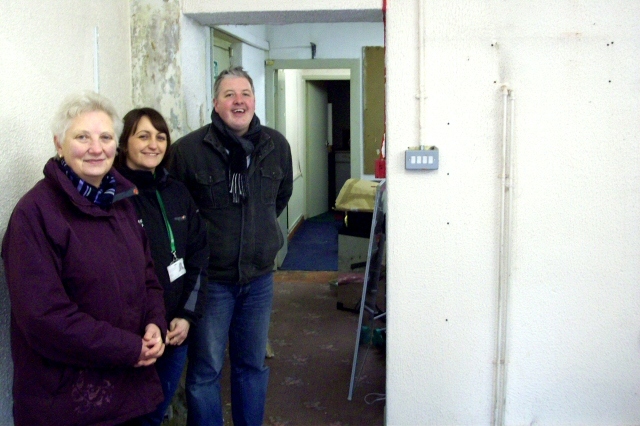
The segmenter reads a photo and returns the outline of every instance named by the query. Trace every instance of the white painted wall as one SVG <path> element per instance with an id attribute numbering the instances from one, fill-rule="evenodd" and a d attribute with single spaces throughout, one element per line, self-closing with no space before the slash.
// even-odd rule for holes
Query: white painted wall
<path id="1" fill-rule="evenodd" d="M 316 43 L 316 59 L 349 59 L 354 58 L 361 59 L 363 46 L 384 46 L 384 31 L 382 22 L 358 22 L 356 23 L 325 23 L 278 25 L 268 26 L 268 37 L 270 45 L 269 58 L 274 59 L 311 59 L 311 42 Z"/>
<path id="2" fill-rule="evenodd" d="M 99 27 L 99 90 L 113 101 L 119 113 L 123 114 L 131 108 L 131 74 L 129 2 L 124 0 L 99 0 L 88 2 L 81 0 L 3 0 L 0 4 L 1 25 L 0 30 L 0 127 L 2 154 L 0 158 L 0 187 L 3 191 L 0 206 L 0 237 L 4 235 L 10 215 L 19 198 L 41 178 L 44 164 L 54 153 L 53 144 L 49 123 L 54 111 L 65 96 L 74 91 L 94 88 L 94 27 Z M 0 274 L 0 425 L 12 425 L 12 367 L 9 337 L 9 303 L 3 270 Z"/>
<path id="3" fill-rule="evenodd" d="M 288 233 L 290 234 L 302 220 L 304 217 L 304 211 L 306 204 L 306 194 L 305 192 L 306 188 L 305 181 L 302 177 L 302 175 L 298 175 L 298 177 L 294 178 L 292 194 L 287 209 Z"/>
<path id="4" fill-rule="evenodd" d="M 563 0 L 537 6 L 497 0 L 455 3 L 439 0 L 425 2 L 427 24 L 418 30 L 418 0 L 387 2 L 387 48 L 388 256 L 387 425 L 489 424 L 492 419 L 496 322 L 500 144 L 502 123 L 500 84 L 508 80 L 516 96 L 514 228 L 508 326 L 506 424 L 571 424 L 616 425 L 640 423 L 640 287 L 640 226 L 639 129 L 640 119 L 640 4 L 633 0 L 598 2 Z M 89 3 L 76 0 L 7 0 L 0 3 L 1 98 L 0 117 L 4 154 L 0 159 L 0 184 L 3 188 L 0 221 L 2 235 L 16 200 L 41 176 L 42 165 L 53 152 L 47 122 L 54 108 L 68 91 L 93 87 L 93 27 L 100 25 L 100 80 L 102 92 L 113 99 L 121 113 L 131 108 L 131 74 L 128 1 L 98 0 Z M 426 76 L 427 143 L 440 147 L 440 170 L 408 173 L 403 167 L 404 149 L 418 139 L 418 99 L 420 75 Z M 8 306 L 5 286 L 0 284 L 0 424 L 11 424 Z M 295 8 L 294 1 L 251 1 L 254 8 Z M 418 38 L 426 35 L 427 66 L 420 72 Z"/>
<path id="5" fill-rule="evenodd" d="M 305 115 L 304 94 L 304 83 L 302 79 L 300 70 L 284 70 L 286 129 L 285 135 L 291 146 L 294 177 L 293 192 L 288 207 L 288 229 L 290 233 L 303 218 L 306 204 L 306 172 L 305 168 L 306 148 L 304 126 Z"/>
<path id="6" fill-rule="evenodd" d="M 227 13 L 231 11 L 272 11 L 279 12 L 291 10 L 298 10 L 315 12 L 320 8 L 316 0 L 281 0 L 277 1 L 227 0 L 183 0 L 183 8 L 185 12 L 192 13 L 202 12 L 203 13 Z M 325 0 L 322 5 L 322 9 L 327 9 L 340 11 L 361 10 L 374 9 L 379 10 L 381 6 L 379 0 L 351 0 L 347 1 L 339 0 Z"/>
<path id="7" fill-rule="evenodd" d="M 295 22 L 378 22 L 382 21 L 381 0 L 325 0 L 321 2 L 314 0 L 280 0 L 276 1 L 258 0 L 181 0 L 183 13 L 193 16 L 204 24 L 212 25 L 227 24 L 275 24 L 280 25 Z"/>
<path id="8" fill-rule="evenodd" d="M 509 82 L 516 99 L 513 240 L 507 338 L 506 424 L 616 425 L 640 423 L 640 225 L 639 130 L 640 126 L 640 3 L 633 0 L 599 2 L 563 0 L 535 4 L 498 1 L 455 3 L 438 0 L 426 2 L 426 25 L 419 30 L 418 0 L 387 3 L 387 166 L 389 203 L 387 407 L 387 425 L 443 424 L 476 425 L 492 423 L 497 300 L 502 106 L 499 84 Z M 440 170 L 428 172 L 404 171 L 404 150 L 419 140 L 419 75 L 426 76 L 426 143 L 440 148 Z M 420 69 L 418 34 L 426 35 L 426 66 Z"/>
<path id="9" fill-rule="evenodd" d="M 305 143 L 305 129 L 304 125 L 306 113 L 304 102 L 304 84 L 301 70 L 283 70 L 285 89 L 285 112 L 286 130 L 285 135 L 291 146 L 292 157 L 294 160 L 293 170 L 295 178 L 300 175 L 306 174 L 304 161 L 301 160 L 306 156 Z"/>
<path id="10" fill-rule="evenodd" d="M 266 52 L 259 48 L 254 47 L 243 42 L 240 46 L 234 45 L 234 57 L 231 57 L 232 65 L 241 65 L 249 74 L 253 80 L 256 100 L 255 112 L 261 121 L 261 123 L 265 123 L 266 119 L 266 112 L 265 107 L 266 103 L 265 96 L 265 87 L 264 62 L 266 58 Z"/>
<path id="11" fill-rule="evenodd" d="M 266 25 L 216 25 L 215 28 L 228 34 L 232 34 L 237 39 L 245 43 L 265 50 L 269 50 L 269 44 L 267 41 L 267 29 Z"/>
<path id="12" fill-rule="evenodd" d="M 185 134 L 197 129 L 210 122 L 211 112 L 213 108 L 212 99 L 206 92 L 212 89 L 210 55 L 210 29 L 201 25 L 190 18 L 181 15 L 181 32 L 180 47 L 184 93 L 184 104 L 186 119 Z"/>

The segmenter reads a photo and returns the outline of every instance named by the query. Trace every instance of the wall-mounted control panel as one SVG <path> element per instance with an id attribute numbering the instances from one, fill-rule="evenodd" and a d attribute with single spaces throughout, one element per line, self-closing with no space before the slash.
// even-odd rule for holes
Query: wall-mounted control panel
<path id="1" fill-rule="evenodd" d="M 405 169 L 410 170 L 434 170 L 439 168 L 439 152 L 437 147 L 431 146 L 431 147 L 408 149 L 405 153 Z"/>

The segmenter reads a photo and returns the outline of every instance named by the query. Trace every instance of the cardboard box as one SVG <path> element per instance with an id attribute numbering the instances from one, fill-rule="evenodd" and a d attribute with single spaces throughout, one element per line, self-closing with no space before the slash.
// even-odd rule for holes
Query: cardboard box
<path id="1" fill-rule="evenodd" d="M 374 210 L 376 191 L 379 182 L 351 178 L 347 180 L 340 191 L 335 203 L 335 209 L 341 211 L 373 212 Z"/>
<path id="2" fill-rule="evenodd" d="M 343 272 L 364 272 L 366 266 L 369 244 L 369 238 L 347 235 L 339 232 L 338 237 L 338 271 Z"/>
<path id="3" fill-rule="evenodd" d="M 360 309 L 360 302 L 362 298 L 364 273 L 350 273 L 346 274 L 341 274 L 336 283 L 337 289 L 337 309 L 359 313 Z M 376 305 L 377 309 L 383 312 L 386 308 L 386 284 L 384 279 L 380 279 L 377 286 Z"/>

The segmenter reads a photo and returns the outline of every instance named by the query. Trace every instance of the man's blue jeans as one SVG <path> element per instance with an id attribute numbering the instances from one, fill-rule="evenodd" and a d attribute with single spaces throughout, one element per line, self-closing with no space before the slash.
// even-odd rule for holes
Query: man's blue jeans
<path id="1" fill-rule="evenodd" d="M 156 426 L 160 425 L 176 391 L 186 363 L 188 346 L 185 342 L 180 346 L 166 346 L 164 354 L 154 364 L 160 378 L 165 399 L 160 404 L 154 412 L 142 417 L 142 426 Z"/>
<path id="2" fill-rule="evenodd" d="M 186 390 L 188 412 L 187 425 L 192 426 L 218 426 L 223 424 L 223 415 L 220 388 L 220 376 L 225 356 L 226 343 L 228 339 L 231 370 L 231 405 L 234 426 L 257 426 L 262 425 L 269 373 L 268 367 L 264 365 L 273 295 L 273 273 L 268 273 L 244 285 L 237 285 L 214 282 L 208 282 L 207 300 L 203 316 L 194 329 L 189 344 L 189 360 L 187 369 Z"/>

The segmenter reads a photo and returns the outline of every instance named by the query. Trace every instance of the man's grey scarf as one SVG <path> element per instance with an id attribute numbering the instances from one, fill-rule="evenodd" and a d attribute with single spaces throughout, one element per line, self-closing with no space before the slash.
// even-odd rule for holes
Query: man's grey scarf
<path id="1" fill-rule="evenodd" d="M 229 153 L 228 174 L 229 188 L 229 192 L 232 196 L 233 203 L 241 203 L 249 197 L 249 191 L 247 173 L 247 158 L 253 153 L 255 145 L 259 140 L 262 125 L 255 114 L 250 124 L 249 129 L 242 137 L 236 135 L 224 122 L 217 112 L 214 110 L 211 117 L 214 130 L 220 141 Z"/>

